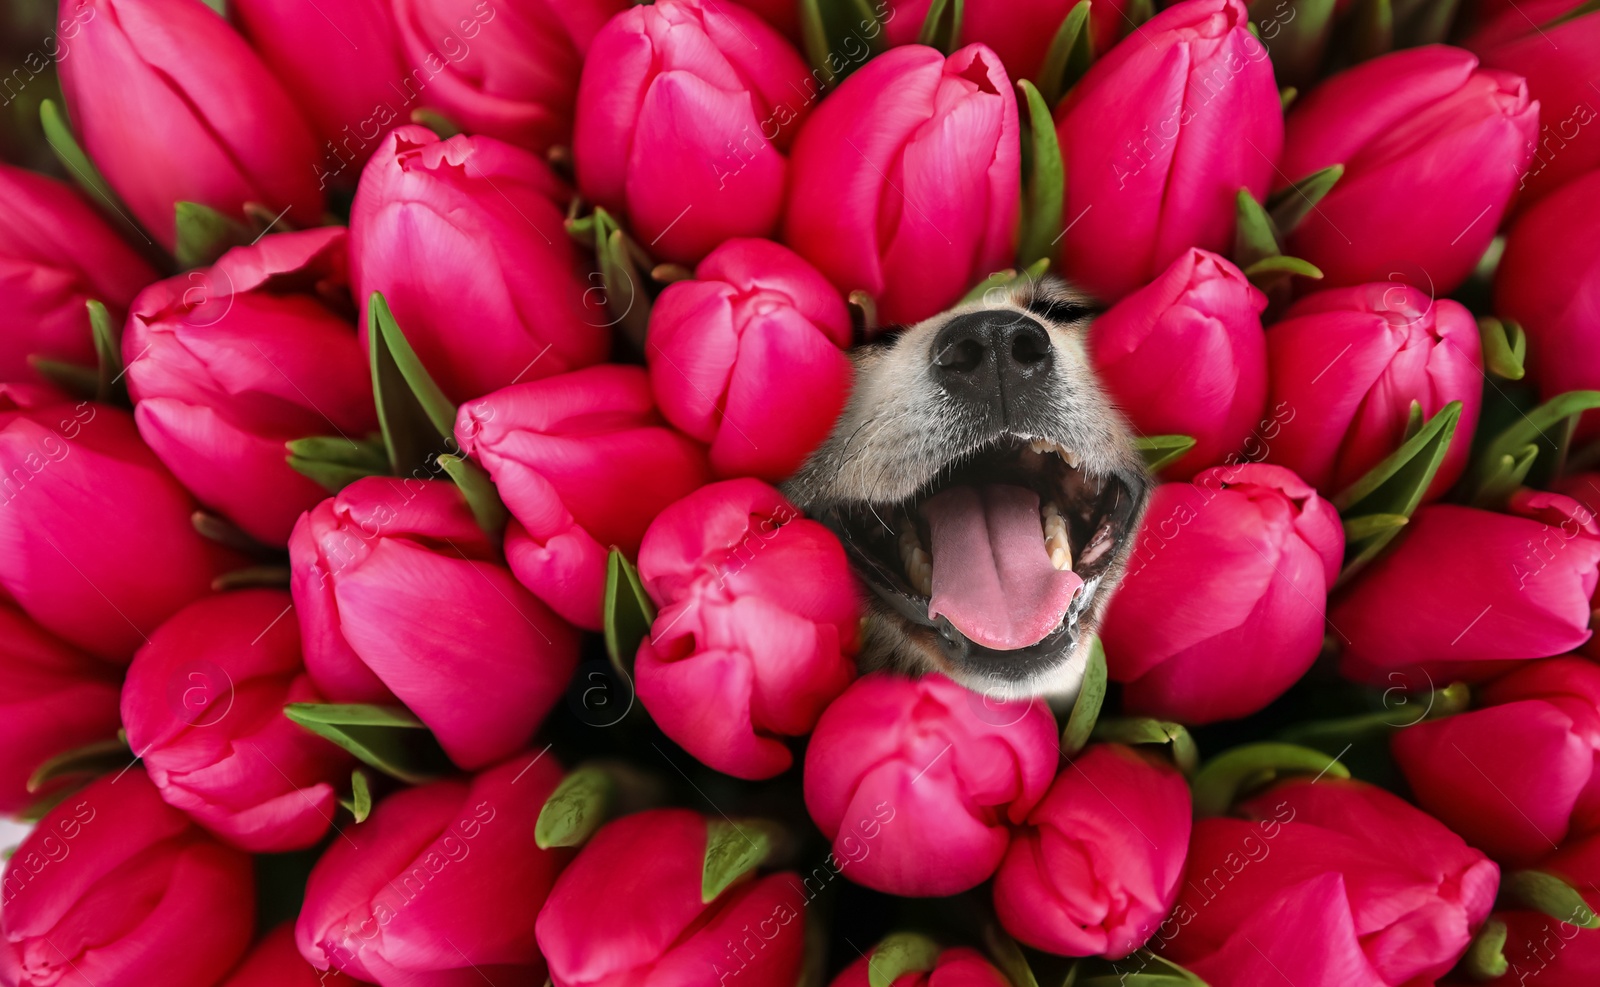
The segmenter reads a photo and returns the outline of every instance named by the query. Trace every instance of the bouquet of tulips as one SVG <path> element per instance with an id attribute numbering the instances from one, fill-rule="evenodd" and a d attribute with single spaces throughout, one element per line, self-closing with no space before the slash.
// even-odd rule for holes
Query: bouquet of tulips
<path id="1" fill-rule="evenodd" d="M 0 386 L 0 806 L 2 987 L 468 987 L 1109 987 L 1390 987 L 1480 983 L 1588 987 L 1600 982 L 1600 519 L 1600 9 L 1574 0 L 321 0 L 17 0 L 0 17 Z M 939 675 L 863 669 L 865 591 L 837 534 L 783 492 L 846 408 L 859 360 L 903 328 L 997 289 L 1059 275 L 1101 304 L 1081 348 L 1159 483 L 1073 691 L 996 699 Z"/>

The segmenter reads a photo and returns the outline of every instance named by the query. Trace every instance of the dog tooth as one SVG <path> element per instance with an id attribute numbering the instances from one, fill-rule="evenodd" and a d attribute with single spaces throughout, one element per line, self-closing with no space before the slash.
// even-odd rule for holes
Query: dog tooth
<path id="1" fill-rule="evenodd" d="M 1072 561 L 1070 553 L 1068 549 L 1058 545 L 1050 550 L 1050 560 L 1054 568 L 1061 572 L 1072 569 Z"/>

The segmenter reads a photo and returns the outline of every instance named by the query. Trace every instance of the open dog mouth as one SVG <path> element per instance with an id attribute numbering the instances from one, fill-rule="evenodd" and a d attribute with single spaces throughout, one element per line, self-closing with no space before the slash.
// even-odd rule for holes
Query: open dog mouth
<path id="1" fill-rule="evenodd" d="M 1056 654 L 1077 641 L 1079 619 L 1091 610 L 1097 589 L 1129 537 L 1138 511 L 1138 497 L 1123 479 L 1086 470 L 1074 452 L 1044 438 L 1009 436 L 950 462 L 908 500 L 890 504 L 857 503 L 833 508 L 823 519 L 839 534 L 858 571 L 875 592 L 907 619 L 936 631 L 947 658 L 961 663 L 981 652 L 1016 660 Z"/>

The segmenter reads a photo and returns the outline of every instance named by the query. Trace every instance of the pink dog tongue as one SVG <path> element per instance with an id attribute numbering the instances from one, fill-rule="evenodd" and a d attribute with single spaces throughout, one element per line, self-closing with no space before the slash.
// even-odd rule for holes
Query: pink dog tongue
<path id="1" fill-rule="evenodd" d="M 920 510 L 930 525 L 933 572 L 929 617 L 944 616 L 974 643 L 996 650 L 1012 650 L 1038 643 L 1059 625 L 1082 581 L 1074 572 L 1055 570 L 1045 549 L 1037 493 L 1021 486 L 992 484 L 979 487 L 954 487 L 929 499 Z"/>

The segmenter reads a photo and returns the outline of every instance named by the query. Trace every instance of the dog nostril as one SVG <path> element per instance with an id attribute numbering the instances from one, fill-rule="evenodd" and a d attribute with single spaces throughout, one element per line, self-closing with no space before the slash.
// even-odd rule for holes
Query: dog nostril
<path id="1" fill-rule="evenodd" d="M 983 362 L 985 355 L 985 347 L 975 339 L 967 338 L 952 342 L 942 350 L 936 360 L 936 365 L 942 369 L 963 373 L 969 373 L 977 369 Z"/>
<path id="2" fill-rule="evenodd" d="M 1038 333 L 1023 332 L 1015 336 L 1012 343 L 1012 358 L 1018 365 L 1032 365 L 1048 359 L 1051 354 L 1048 338 Z"/>

